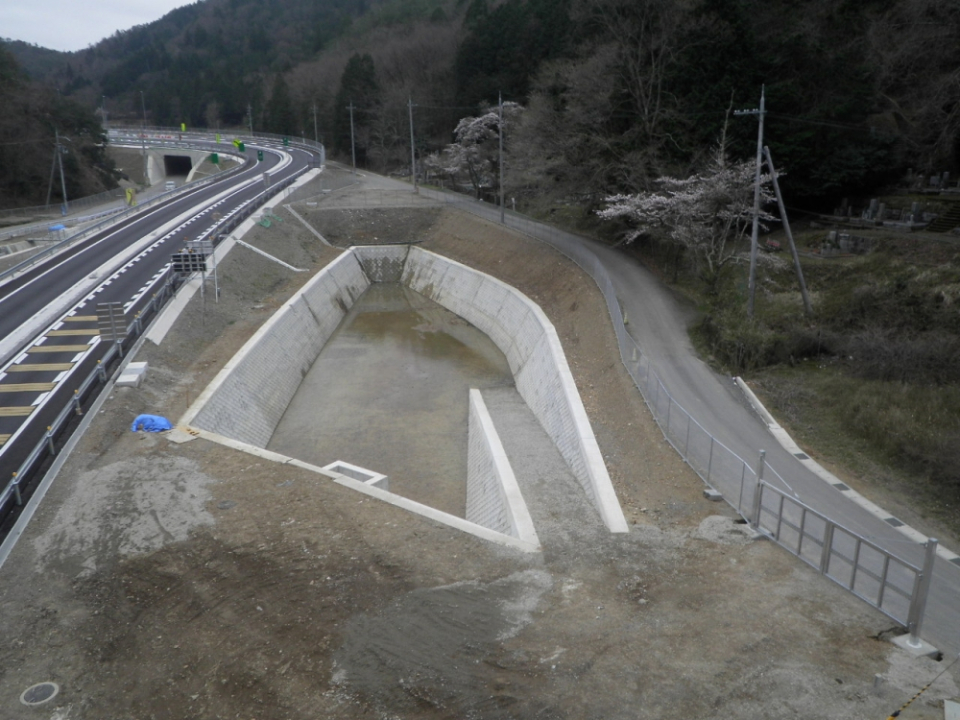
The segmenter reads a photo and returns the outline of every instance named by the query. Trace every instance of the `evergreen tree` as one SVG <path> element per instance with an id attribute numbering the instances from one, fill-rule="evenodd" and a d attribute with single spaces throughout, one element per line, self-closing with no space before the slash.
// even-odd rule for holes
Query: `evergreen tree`
<path id="1" fill-rule="evenodd" d="M 351 130 L 349 105 L 354 106 L 353 117 L 354 137 L 358 163 L 362 163 L 366 156 L 366 150 L 369 144 L 369 129 L 372 119 L 377 113 L 380 102 L 380 91 L 373 59 L 369 54 L 354 54 L 348 62 L 341 77 L 340 86 L 335 100 L 334 117 L 334 149 L 339 153 L 349 154 L 351 150 Z"/>
<path id="2" fill-rule="evenodd" d="M 277 75 L 273 88 L 267 111 L 267 132 L 288 136 L 300 135 L 296 125 L 295 114 L 289 88 L 282 75 Z"/>

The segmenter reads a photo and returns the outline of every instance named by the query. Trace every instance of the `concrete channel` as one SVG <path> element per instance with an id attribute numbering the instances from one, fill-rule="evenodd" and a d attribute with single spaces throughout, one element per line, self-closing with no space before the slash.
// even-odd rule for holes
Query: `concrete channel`
<path id="1" fill-rule="evenodd" d="M 352 247 L 317 275 L 273 315 L 220 372 L 179 422 L 202 434 L 275 460 L 308 467 L 346 485 L 485 538 L 531 551 L 540 549 L 536 530 L 483 399 L 484 393 L 505 390 L 516 393 L 548 436 L 578 484 L 582 499 L 610 532 L 627 532 L 627 525 L 554 328 L 538 306 L 515 289 L 487 275 L 414 246 Z M 452 354 L 460 369 L 450 381 L 430 353 Z M 368 458 L 385 458 L 398 467 L 365 467 Z M 398 353 L 399 347 L 421 345 L 416 354 Z M 376 341 L 394 346 L 389 352 L 377 352 Z M 393 454 L 381 452 L 386 445 L 398 448 Z M 394 366 L 377 367 L 386 357 Z"/>

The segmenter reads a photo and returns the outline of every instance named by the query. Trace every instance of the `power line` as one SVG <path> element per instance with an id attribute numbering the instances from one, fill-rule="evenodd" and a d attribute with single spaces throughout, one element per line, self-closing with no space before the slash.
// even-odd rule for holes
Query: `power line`
<path id="1" fill-rule="evenodd" d="M 774 113 L 767 113 L 769 117 L 772 117 L 785 120 L 815 125 L 860 131 L 867 129 L 873 130 L 873 126 L 858 125 L 824 121 L 818 121 L 800 117 Z"/>

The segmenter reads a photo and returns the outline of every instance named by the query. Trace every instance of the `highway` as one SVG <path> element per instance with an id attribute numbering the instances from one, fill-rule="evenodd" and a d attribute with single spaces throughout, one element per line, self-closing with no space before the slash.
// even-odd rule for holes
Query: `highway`
<path id="1" fill-rule="evenodd" d="M 83 379 L 94 372 L 114 343 L 103 341 L 97 321 L 97 305 L 117 302 L 124 312 L 119 326 L 126 328 L 175 277 L 171 270 L 171 255 L 182 250 L 185 242 L 206 239 L 217 242 L 219 232 L 233 216 L 261 200 L 268 186 L 274 188 L 308 170 L 315 157 L 310 151 L 270 141 L 253 141 L 247 145 L 245 163 L 239 171 L 223 174 L 223 178 L 195 188 L 187 186 L 174 197 L 122 219 L 74 245 L 25 270 L 0 279 L 0 401 L 0 494 L 0 537 L 17 516 L 17 493 L 25 504 L 35 483 L 33 468 L 22 466 L 59 414 L 70 405 Z M 182 145 L 205 152 L 224 151 L 223 145 L 186 137 Z M 256 161 L 256 150 L 263 149 L 263 162 Z M 13 489 L 7 484 L 17 476 L 19 481 Z M 35 464 L 39 466 L 49 457 L 41 456 Z"/>

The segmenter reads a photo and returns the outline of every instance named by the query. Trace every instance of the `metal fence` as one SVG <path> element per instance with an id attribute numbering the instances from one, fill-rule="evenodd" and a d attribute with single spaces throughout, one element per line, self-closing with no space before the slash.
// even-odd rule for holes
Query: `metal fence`
<path id="1" fill-rule="evenodd" d="M 913 631 L 922 617 L 913 617 L 922 609 L 913 602 L 915 597 L 923 598 L 921 580 L 930 575 L 928 568 L 921 569 L 885 551 L 872 542 L 836 523 L 787 494 L 761 481 L 752 514 L 752 525 L 808 564 L 816 568 L 824 575 L 895 620 Z M 928 546 L 929 564 L 935 554 L 936 545 L 934 541 Z"/>
<path id="2" fill-rule="evenodd" d="M 599 258 L 575 235 L 509 210 L 501 213 L 503 224 L 549 244 L 574 262 L 594 279 L 603 296 L 616 334 L 623 363 L 651 411 L 665 438 L 709 487 L 716 490 L 755 529 L 816 568 L 827 577 L 910 630 L 914 638 L 919 632 L 926 599 L 924 584 L 931 577 L 936 540 L 927 543 L 927 560 L 923 570 L 883 549 L 862 536 L 839 525 L 797 500 L 779 472 L 766 463 L 762 451 L 753 466 L 710 433 L 672 396 L 648 357 L 627 330 L 612 280 Z M 453 194 L 421 188 L 423 196 L 488 219 L 498 208 Z M 360 202 L 366 207 L 387 207 L 400 205 L 396 191 L 374 191 Z M 322 197 L 334 199 L 335 192 Z M 319 198 L 318 207 L 328 202 Z"/>

